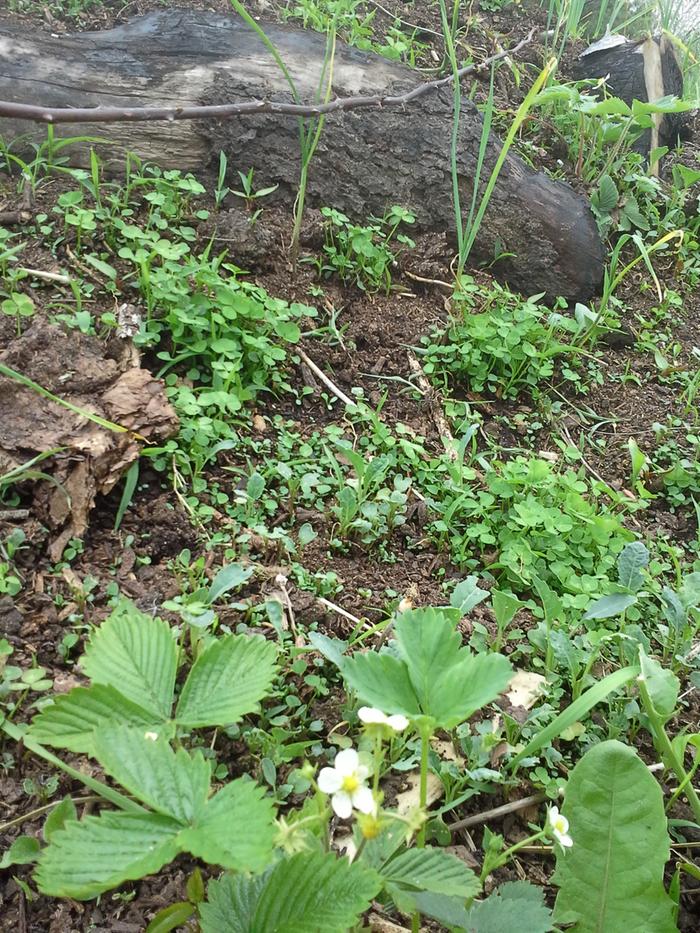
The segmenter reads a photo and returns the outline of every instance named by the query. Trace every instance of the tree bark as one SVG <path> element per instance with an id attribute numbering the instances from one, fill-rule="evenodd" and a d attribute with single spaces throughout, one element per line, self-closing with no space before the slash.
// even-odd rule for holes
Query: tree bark
<path id="1" fill-rule="evenodd" d="M 218 104 L 249 99 L 291 100 L 289 87 L 265 45 L 239 18 L 201 12 L 170 11 L 146 15 L 109 31 L 59 36 L 27 32 L 0 19 L 0 99 L 54 107 Z M 433 92 L 404 108 L 335 113 L 328 116 L 310 171 L 307 204 L 335 206 L 359 221 L 382 213 L 394 203 L 412 209 L 417 216 L 417 229 L 452 231 L 455 225 L 449 157 L 453 101 L 450 87 Z M 479 233 L 473 259 L 489 261 L 500 255 L 492 270 L 520 291 L 584 300 L 599 290 L 603 272 L 603 248 L 588 202 L 567 186 L 529 168 L 515 155 L 507 156 Z M 60 126 L 60 136 L 108 138 L 97 150 L 120 165 L 127 150 L 162 166 L 197 171 L 216 163 L 220 149 L 227 154 L 230 170 L 254 168 L 257 185 L 280 184 L 274 196 L 291 205 L 297 192 L 300 163 L 297 120 L 283 115 L 236 116 L 225 121 L 172 121 Z M 416 72 L 373 54 L 361 52 L 338 42 L 333 69 L 333 96 L 367 93 L 398 94 L 417 84 Z M 267 23 L 264 30 L 276 45 L 305 102 L 314 101 L 324 60 L 326 37 L 310 32 Z M 476 108 L 466 99 L 462 105 L 457 156 L 462 204 L 466 211 L 471 202 L 483 122 Z M 28 133 L 33 141 L 45 140 L 46 128 L 8 119 L 0 121 L 0 131 L 6 140 Z M 500 151 L 502 142 L 491 136 L 478 185 L 480 196 Z M 74 162 L 87 157 L 85 142 L 68 149 Z"/>
<path id="2" fill-rule="evenodd" d="M 665 96 L 683 97 L 683 76 L 677 60 L 673 43 L 664 37 L 650 38 L 639 41 L 630 41 L 621 36 L 609 36 L 591 46 L 582 53 L 575 68 L 575 78 L 580 79 L 588 78 L 603 79 L 609 92 L 631 105 L 634 100 L 644 102 L 657 100 Z M 653 126 L 634 141 L 633 149 L 646 157 L 651 150 L 661 146 L 676 147 L 679 141 L 689 136 L 687 114 L 653 114 Z"/>

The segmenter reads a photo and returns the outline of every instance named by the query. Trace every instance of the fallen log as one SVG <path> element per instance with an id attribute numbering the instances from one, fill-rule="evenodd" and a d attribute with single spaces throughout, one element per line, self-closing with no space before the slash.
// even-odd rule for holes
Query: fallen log
<path id="1" fill-rule="evenodd" d="M 25 31 L 20 26 L 0 20 L 0 99 L 49 107 L 86 107 L 185 106 L 260 99 L 290 101 L 289 87 L 270 53 L 253 30 L 237 17 L 198 12 L 170 11 L 145 15 L 109 31 L 57 36 Z M 454 227 L 449 156 L 452 125 L 452 93 L 449 86 L 427 94 L 404 108 L 338 112 L 329 115 L 311 168 L 307 204 L 335 206 L 357 220 L 382 214 L 393 203 L 412 209 L 417 216 L 417 229 L 451 231 Z M 493 271 L 521 291 L 583 300 L 596 292 L 603 278 L 603 247 L 587 201 L 567 186 L 531 169 L 510 153 L 504 164 L 478 236 L 473 259 L 496 261 Z M 253 166 L 260 184 L 278 183 L 274 197 L 291 204 L 296 194 L 300 162 L 296 119 L 281 114 L 256 114 L 215 121 L 172 121 L 71 124 L 61 127 L 61 136 L 107 136 L 110 142 L 98 147 L 103 156 L 121 161 L 127 150 L 162 166 L 197 171 L 213 163 L 223 149 L 232 168 L 245 170 Z M 399 94 L 417 84 L 414 70 L 338 43 L 333 70 L 333 95 Z M 295 81 L 302 101 L 315 100 L 326 47 L 325 36 L 284 26 L 264 26 Z M 458 163 L 463 205 L 470 205 L 482 128 L 481 116 L 468 100 L 463 101 L 458 144 Z M 14 119 L 0 120 L 0 131 L 6 140 L 28 133 L 34 143 L 45 137 L 45 130 Z M 478 187 L 482 191 L 502 147 L 499 139 L 490 138 Z M 85 144 L 73 148 L 72 159 L 86 158 Z"/>
<path id="2" fill-rule="evenodd" d="M 683 75 L 677 60 L 675 46 L 670 40 L 662 36 L 633 41 L 621 35 L 609 35 L 587 48 L 579 57 L 575 70 L 575 78 L 605 79 L 606 89 L 629 105 L 635 100 L 643 102 L 655 101 L 665 96 L 683 97 Z M 689 121 L 686 113 L 664 114 L 659 113 L 652 116 L 653 125 L 634 141 L 632 148 L 646 157 L 659 146 L 674 148 L 689 135 Z"/>

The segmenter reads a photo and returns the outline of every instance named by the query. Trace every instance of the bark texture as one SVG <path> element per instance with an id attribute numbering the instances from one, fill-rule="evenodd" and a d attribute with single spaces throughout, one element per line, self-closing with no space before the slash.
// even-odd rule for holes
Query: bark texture
<path id="1" fill-rule="evenodd" d="M 109 31 L 59 36 L 27 32 L 0 20 L 0 99 L 57 107 L 215 104 L 247 99 L 291 100 L 288 85 L 263 42 L 239 18 L 207 13 L 169 10 L 140 17 Z M 449 88 L 431 93 L 404 108 L 330 114 L 311 168 L 308 204 L 333 206 L 360 220 L 381 213 L 393 203 L 408 207 L 417 214 L 417 229 L 449 231 L 454 228 L 449 154 L 452 119 L 452 94 Z M 597 291 L 603 278 L 603 248 L 587 201 L 566 185 L 533 171 L 514 155 L 508 155 L 478 237 L 474 258 L 489 260 L 508 253 L 494 264 L 495 273 L 523 292 L 584 299 Z M 293 203 L 299 176 L 297 119 L 278 115 L 250 115 L 221 121 L 122 123 L 60 126 L 60 136 L 95 136 L 110 140 L 98 148 L 111 159 L 120 160 L 127 149 L 163 166 L 198 171 L 214 162 L 223 148 L 232 170 L 254 168 L 258 185 L 279 183 L 275 197 Z M 332 91 L 337 97 L 365 93 L 398 94 L 416 85 L 416 73 L 403 66 L 337 43 Z M 325 36 L 276 24 L 264 26 L 294 78 L 303 101 L 313 101 L 324 59 Z M 459 131 L 458 159 L 463 206 L 470 205 L 482 127 L 481 117 L 472 103 L 464 100 Z M 45 127 L 0 119 L 0 131 L 6 139 L 29 133 L 34 140 L 45 138 Z M 491 137 L 479 185 L 481 192 L 500 151 L 500 140 Z M 74 150 L 72 159 L 85 158 L 85 145 Z"/>
<path id="2" fill-rule="evenodd" d="M 631 105 L 634 100 L 645 102 L 657 100 L 665 96 L 683 97 L 683 76 L 677 60 L 673 44 L 664 37 L 649 38 L 644 41 L 629 41 L 620 36 L 611 36 L 607 40 L 617 40 L 618 44 L 605 45 L 606 40 L 594 44 L 580 56 L 576 69 L 575 77 L 579 79 L 589 78 L 605 79 L 608 91 Z M 654 126 L 642 134 L 634 143 L 634 149 L 645 156 L 653 149 L 659 146 L 676 147 L 681 140 L 689 137 L 689 123 L 687 114 L 654 114 Z"/>

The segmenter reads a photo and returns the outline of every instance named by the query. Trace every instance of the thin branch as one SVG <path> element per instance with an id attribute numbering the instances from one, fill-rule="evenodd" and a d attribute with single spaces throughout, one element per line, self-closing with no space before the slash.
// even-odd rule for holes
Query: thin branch
<path id="1" fill-rule="evenodd" d="M 416 379 L 423 396 L 427 399 L 433 419 L 444 446 L 448 459 L 453 462 L 457 460 L 458 454 L 454 444 L 454 438 L 450 426 L 442 408 L 439 396 L 428 380 L 415 354 L 409 350 L 407 354 L 410 368 Z"/>
<path id="2" fill-rule="evenodd" d="M 447 825 L 451 832 L 493 820 L 517 811 L 538 804 L 546 799 L 545 794 L 535 794 L 471 816 Z"/>
<path id="3" fill-rule="evenodd" d="M 357 407 L 357 402 L 347 396 L 318 366 L 301 348 L 296 347 L 294 351 L 301 359 L 324 384 L 328 390 L 345 404 L 346 406 Z"/>
<path id="4" fill-rule="evenodd" d="M 324 104 L 306 105 L 266 100 L 257 100 L 219 105 L 164 107 L 133 107 L 54 108 L 4 101 L 0 101 L 0 117 L 4 117 L 50 124 L 166 121 L 204 119 L 223 119 L 243 115 L 274 114 L 301 117 L 314 117 L 340 111 L 402 107 L 453 82 L 455 74 L 444 78 L 420 84 L 401 95 L 353 96 L 335 99 Z M 495 62 L 513 55 L 532 41 L 535 29 L 510 50 L 500 52 L 479 63 L 466 66 L 456 73 L 457 79 L 485 70 Z"/>

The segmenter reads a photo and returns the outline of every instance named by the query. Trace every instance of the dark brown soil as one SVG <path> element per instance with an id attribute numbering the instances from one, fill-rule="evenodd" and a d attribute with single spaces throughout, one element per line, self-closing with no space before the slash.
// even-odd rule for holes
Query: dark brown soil
<path id="1" fill-rule="evenodd" d="M 219 554 L 208 545 L 207 530 L 194 524 L 181 499 L 154 473 L 143 476 L 119 532 L 113 530 L 120 492 L 99 497 L 81 548 L 69 565 L 57 567 L 47 556 L 52 534 L 40 511 L 18 518 L 0 513 L 0 541 L 15 527 L 23 527 L 29 547 L 17 559 L 25 586 L 16 600 L 0 595 L 0 632 L 14 648 L 14 665 L 44 664 L 58 688 L 70 689 L 81 677 L 74 665 L 79 643 L 66 660 L 58 652 L 65 634 L 78 631 L 81 638 L 107 614 L 107 588 L 112 581 L 144 611 L 154 611 L 181 590 L 172 562 L 183 549 L 205 555 L 208 567 L 220 565 Z M 450 282 L 452 253 L 445 236 L 425 237 L 399 261 L 390 295 L 371 295 L 324 280 L 325 306 L 337 310 L 343 344 L 304 339 L 301 346 L 346 394 L 359 387 L 388 424 L 404 423 L 437 451 L 441 442 L 428 404 L 405 383 L 411 378 L 407 351 L 448 318 L 441 281 Z M 583 450 L 590 473 L 632 496 L 627 442 L 632 437 L 649 456 L 657 443 L 652 424 L 665 422 L 677 399 L 677 390 L 648 353 L 634 344 L 654 306 L 654 290 L 640 291 L 642 273 L 629 279 L 618 295 L 628 309 L 623 324 L 627 339 L 605 349 L 598 363 L 605 379 L 582 398 L 557 384 L 565 403 L 562 415 L 548 421 L 536 403 L 523 398 L 511 405 L 494 398 L 475 399 L 484 415 L 484 435 L 510 448 L 532 444 L 536 450 L 558 452 L 555 438 L 586 439 Z M 444 603 L 443 581 L 465 576 L 424 539 L 421 502 L 414 502 L 406 525 L 390 540 L 391 562 L 355 544 L 342 554 L 329 550 L 330 529 L 322 526 L 320 536 L 305 548 L 303 561 L 308 570 L 336 573 L 340 588 L 330 599 L 345 615 L 289 582 L 290 595 L 299 627 L 313 626 L 332 636 L 346 637 L 360 620 L 379 621 L 388 606 L 405 599 L 418 606 Z M 26 933 L 72 933 L 76 931 L 138 933 L 159 909 L 183 898 L 185 882 L 194 865 L 182 858 L 153 878 L 124 886 L 120 894 L 83 904 L 31 895 L 16 879 L 31 885 L 31 870 L 16 866 L 0 878 L 0 931 Z M 252 234 L 233 209 L 198 230 L 203 243 L 211 235 L 273 295 L 304 302 L 318 279 L 309 264 L 292 269 L 284 248 L 290 219 L 266 210 Z M 0 821 L 22 818 L 43 802 L 22 787 L 28 777 L 42 786 L 54 773 L 25 752 L 2 746 L 13 758 L 0 759 Z M 254 415 L 291 417 L 303 434 L 340 419 L 308 369 L 299 363 L 289 375 L 295 386 L 315 388 L 299 407 L 287 398 L 259 400 Z M 462 55 L 481 59 L 494 53 L 495 41 L 519 38 L 543 17 L 513 5 L 497 14 L 478 13 L 479 21 L 463 42 Z M 692 512 L 673 512 L 661 498 L 637 516 L 639 527 L 684 543 L 698 535 L 697 520 Z M 677 317 L 664 325 L 683 348 L 679 360 L 690 366 L 692 347 L 700 347 L 700 293 L 688 291 Z M 101 29 L 162 5 L 156 0 L 104 0 L 77 21 L 82 28 Z M 249 555 L 266 570 L 245 595 L 261 599 L 274 574 L 287 571 L 280 554 L 252 541 Z M 440 31 L 436 7 L 422 0 L 407 4 L 386 0 L 381 5 L 427 30 Z M 15 13 L 41 29 L 75 29 L 74 23 L 62 22 L 51 3 L 39 13 Z M 527 834 L 527 819 L 537 815 L 524 812 L 490 825 L 513 842 Z M 527 856 L 518 864 L 522 874 L 546 887 L 552 865 Z M 37 269 L 59 271 L 49 249 L 32 243 L 24 259 Z M 498 106 L 517 106 L 517 94 L 507 68 L 499 72 Z M 698 930 L 697 893 L 691 890 L 683 901 L 682 930 Z M 521 437 L 513 415 L 544 417 L 545 426 L 529 439 Z M 11 828 L 0 841 L 3 850 L 19 832 L 40 834 L 43 814 Z M 500 798 L 475 797 L 454 814 L 455 819 L 501 804 Z M 0 314 L 0 352 L 14 340 L 14 322 Z M 227 0 L 190 0 L 187 6 L 228 12 Z M 304 242 L 308 250 L 318 247 L 318 225 L 309 217 Z M 40 190 L 39 198 L 51 204 L 62 187 L 60 180 Z M 268 18 L 282 5 L 263 1 L 249 5 Z M 442 58 L 442 42 L 426 30 L 420 37 Z M 541 46 L 533 44 L 524 60 L 541 66 Z M 318 713 L 335 726 L 339 716 L 335 703 Z M 14 207 L 11 187 L 0 193 L 0 210 Z M 56 793 L 82 793 L 81 787 L 63 779 Z M 554 168 L 559 155 L 551 150 L 541 152 L 542 163 Z M 482 842 L 480 830 L 459 839 L 469 847 Z M 231 485 L 231 475 L 215 468 L 209 477 Z M 493 623 L 487 609 L 474 616 L 488 628 Z M 380 9 L 376 21 L 388 28 L 394 21 Z M 436 63 L 428 51 L 418 64 L 433 68 Z M 86 600 L 84 583 L 91 578 L 97 581 Z M 235 770 L 236 749 L 230 748 L 227 763 Z M 222 621 L 234 627 L 238 619 L 234 611 Z M 682 428 L 673 436 L 681 447 L 686 442 Z M 36 509 L 29 498 L 17 507 Z M 511 796 L 529 793 L 525 786 Z"/>

